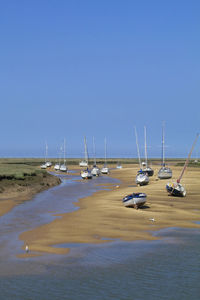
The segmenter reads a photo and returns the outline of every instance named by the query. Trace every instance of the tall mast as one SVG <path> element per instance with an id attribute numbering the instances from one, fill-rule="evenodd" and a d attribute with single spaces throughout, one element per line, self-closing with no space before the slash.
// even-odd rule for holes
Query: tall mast
<path id="1" fill-rule="evenodd" d="M 146 169 L 147 167 L 147 150 L 146 137 L 146 126 L 144 126 L 144 132 L 145 146 L 145 157 Z"/>
<path id="2" fill-rule="evenodd" d="M 181 180 L 187 166 L 189 162 L 189 160 L 191 156 L 193 150 L 199 136 L 199 134 L 197 134 L 197 135 L 194 142 L 193 143 L 193 144 L 187 159 L 185 162 L 183 169 L 180 176 L 177 180 L 177 183 L 180 183 Z"/>
<path id="3" fill-rule="evenodd" d="M 93 137 L 93 148 L 94 162 L 94 166 L 96 166 L 96 153 L 95 144 L 94 135 Z"/>
<path id="4" fill-rule="evenodd" d="M 106 150 L 107 146 L 106 136 L 104 141 L 105 145 L 105 166 L 106 164 L 106 158 L 107 152 L 106 154 L 107 148 Z"/>
<path id="5" fill-rule="evenodd" d="M 66 145 L 66 143 L 65 138 L 64 138 L 63 151 L 64 165 L 66 161 L 65 157 Z"/>
<path id="6" fill-rule="evenodd" d="M 88 152 L 87 148 L 86 137 L 84 137 L 84 142 L 85 156 L 85 160 L 87 163 L 88 165 Z"/>
<path id="7" fill-rule="evenodd" d="M 46 141 L 45 143 L 45 164 L 47 162 L 48 152 L 48 146 Z"/>
<path id="8" fill-rule="evenodd" d="M 142 169 L 140 155 L 139 147 L 138 142 L 138 140 L 136 128 L 135 126 L 135 131 L 136 143 L 138 156 L 140 168 Z"/>
<path id="9" fill-rule="evenodd" d="M 164 123 L 163 121 L 162 130 L 162 165 L 164 168 L 165 164 L 165 156 L 164 141 Z"/>

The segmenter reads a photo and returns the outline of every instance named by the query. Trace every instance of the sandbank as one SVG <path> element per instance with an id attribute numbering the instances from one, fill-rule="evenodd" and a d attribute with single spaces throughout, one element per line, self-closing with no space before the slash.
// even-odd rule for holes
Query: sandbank
<path id="1" fill-rule="evenodd" d="M 119 185 L 108 185 L 109 190 L 101 190 L 88 197 L 80 199 L 78 203 L 74 203 L 81 208 L 71 213 L 60 214 L 60 218 L 56 219 L 52 222 L 21 234 L 19 238 L 29 245 L 31 252 L 65 254 L 69 252 L 69 248 L 59 248 L 58 244 L 83 243 L 107 243 L 111 239 L 120 239 L 125 241 L 142 240 L 152 240 L 157 238 L 151 232 L 164 228 L 174 227 L 195 228 L 200 228 L 194 221 L 199 220 L 200 204 L 200 169 L 191 167 L 187 169 L 182 180 L 182 184 L 186 185 L 187 195 L 183 198 L 168 196 L 165 187 L 166 183 L 172 180 L 157 180 L 157 173 L 160 167 L 159 165 L 152 166 L 154 170 L 154 176 L 150 177 L 150 181 L 149 185 L 141 187 L 135 185 L 135 177 L 138 169 L 138 165 L 124 165 L 122 169 L 118 169 L 112 170 L 110 176 L 120 180 Z M 139 210 L 124 207 L 121 200 L 126 195 L 133 192 L 143 192 L 147 194 L 147 201 L 145 206 Z M 173 181 L 180 175 L 182 167 L 173 166 Z M 155 223 L 149 220 L 154 217 Z M 26 254 L 20 257 L 30 255 Z"/>

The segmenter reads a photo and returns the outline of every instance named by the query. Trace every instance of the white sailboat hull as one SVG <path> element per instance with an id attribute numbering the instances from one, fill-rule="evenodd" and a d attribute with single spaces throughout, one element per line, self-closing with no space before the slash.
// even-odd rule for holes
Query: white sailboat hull
<path id="1" fill-rule="evenodd" d="M 92 179 L 93 176 L 92 176 L 91 172 L 90 172 L 86 170 L 84 171 L 82 171 L 81 174 L 82 179 Z"/>
<path id="2" fill-rule="evenodd" d="M 149 177 L 145 174 L 138 174 L 136 177 L 136 184 L 141 185 L 147 185 L 149 182 Z"/>
<path id="3" fill-rule="evenodd" d="M 92 171 L 91 169 L 91 174 L 94 176 L 99 176 L 100 174 L 100 169 L 97 167 L 93 167 Z"/>
<path id="4" fill-rule="evenodd" d="M 108 167 L 104 167 L 101 169 L 101 173 L 104 174 L 109 174 L 109 168 Z"/>
<path id="5" fill-rule="evenodd" d="M 166 167 L 162 167 L 159 171 L 158 174 L 158 178 L 161 179 L 168 179 L 172 178 L 172 170 L 170 168 Z"/>
<path id="6" fill-rule="evenodd" d="M 60 171 L 65 172 L 67 172 L 68 169 L 67 169 L 66 165 L 61 165 L 60 167 Z"/>
<path id="7" fill-rule="evenodd" d="M 88 163 L 85 161 L 81 161 L 79 164 L 80 167 L 88 167 Z"/>

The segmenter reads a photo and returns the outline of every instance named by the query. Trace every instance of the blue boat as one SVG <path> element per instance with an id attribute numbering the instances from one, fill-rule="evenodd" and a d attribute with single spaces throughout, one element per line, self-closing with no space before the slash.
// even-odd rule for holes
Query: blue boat
<path id="1" fill-rule="evenodd" d="M 146 197 L 148 196 L 144 193 L 134 193 L 130 194 L 126 196 L 122 199 L 122 201 L 125 207 L 133 207 L 137 209 L 142 206 L 143 206 L 146 201 Z"/>

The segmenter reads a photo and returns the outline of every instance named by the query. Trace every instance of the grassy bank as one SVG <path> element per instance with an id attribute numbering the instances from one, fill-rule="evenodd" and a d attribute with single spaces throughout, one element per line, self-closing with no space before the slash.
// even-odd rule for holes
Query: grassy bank
<path id="1" fill-rule="evenodd" d="M 59 184 L 60 182 L 59 178 L 51 175 L 44 170 L 40 170 L 37 166 L 31 165 L 31 161 L 28 163 L 24 163 L 24 160 L 6 159 L 0 159 L 0 194 L 10 191 L 22 192 L 28 189 L 30 193 L 32 189 L 32 193 L 41 191 L 55 185 Z"/>

